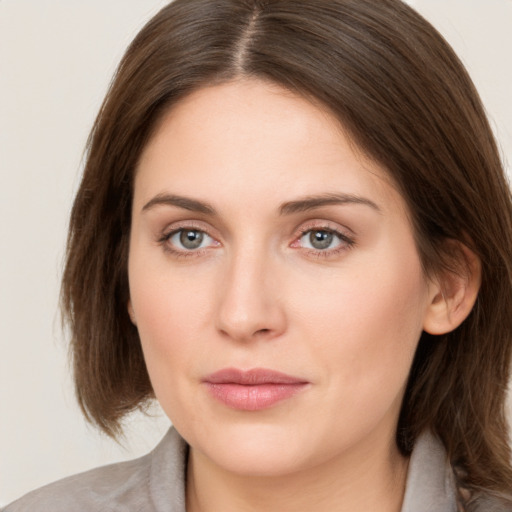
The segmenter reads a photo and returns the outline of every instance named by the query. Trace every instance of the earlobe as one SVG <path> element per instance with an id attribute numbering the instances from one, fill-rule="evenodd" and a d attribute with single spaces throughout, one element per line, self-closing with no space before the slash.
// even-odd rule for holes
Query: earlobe
<path id="1" fill-rule="evenodd" d="M 129 299 L 127 307 L 130 318 L 132 323 L 136 326 L 137 326 L 135 315 L 131 301 Z"/>
<path id="2" fill-rule="evenodd" d="M 481 264 L 479 259 L 466 245 L 456 242 L 458 251 L 461 255 L 457 264 L 457 270 L 444 270 L 431 282 L 430 297 L 424 320 L 423 330 L 431 334 L 436 335 L 445 334 L 454 330 L 465 320 L 470 313 L 476 301 L 481 283 Z"/>

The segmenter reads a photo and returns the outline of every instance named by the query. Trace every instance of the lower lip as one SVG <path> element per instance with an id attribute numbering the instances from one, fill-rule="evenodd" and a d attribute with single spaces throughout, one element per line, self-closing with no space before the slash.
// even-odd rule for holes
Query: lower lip
<path id="1" fill-rule="evenodd" d="M 276 404 L 292 397 L 304 389 L 308 385 L 305 383 L 293 383 L 289 384 L 275 383 L 268 383 L 257 385 L 244 385 L 232 383 L 210 383 L 206 382 L 210 394 L 219 401 L 231 408 L 246 411 L 256 411 L 269 408 Z"/>

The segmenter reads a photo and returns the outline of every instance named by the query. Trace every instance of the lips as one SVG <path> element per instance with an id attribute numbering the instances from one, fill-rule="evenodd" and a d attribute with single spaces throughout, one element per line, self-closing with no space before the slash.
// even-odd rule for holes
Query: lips
<path id="1" fill-rule="evenodd" d="M 310 383 L 302 379 L 269 369 L 257 368 L 245 371 L 234 368 L 226 368 L 210 375 L 203 381 L 212 397 L 230 408 L 245 411 L 256 411 L 268 408 L 292 397 L 304 389 Z"/>

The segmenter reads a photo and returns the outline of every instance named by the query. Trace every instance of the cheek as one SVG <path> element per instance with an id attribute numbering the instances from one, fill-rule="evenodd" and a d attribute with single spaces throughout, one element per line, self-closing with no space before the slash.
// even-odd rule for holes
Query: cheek
<path id="1" fill-rule="evenodd" d="M 197 331 L 197 304 L 189 293 L 180 293 L 179 288 L 167 286 L 163 280 L 157 282 L 149 280 L 137 287 L 135 279 L 132 293 L 137 319 L 137 326 L 147 369 L 156 398 L 174 425 L 180 424 L 176 420 L 184 416 L 193 422 L 198 421 L 197 412 L 194 408 L 186 408 L 183 396 L 192 401 L 195 391 L 190 386 L 190 380 L 182 378 L 184 374 L 191 376 L 195 370 L 194 364 L 197 354 L 196 343 L 199 337 Z"/>
<path id="2" fill-rule="evenodd" d="M 376 398 L 385 396 L 387 402 L 394 400 L 394 395 L 401 393 L 407 379 L 417 343 L 421 334 L 426 300 L 426 286 L 419 261 L 414 257 L 408 259 L 407 265 L 403 265 L 401 258 L 393 260 L 389 258 L 385 263 L 364 265 L 361 271 L 354 268 L 330 280 L 329 285 L 322 293 L 315 293 L 314 298 L 305 299 L 300 308 L 309 313 L 302 315 L 306 338 L 313 339 L 311 357 L 318 361 L 320 357 L 322 366 L 330 370 L 324 374 L 328 384 L 337 388 L 355 409 L 363 404 L 367 407 Z"/>
<path id="3" fill-rule="evenodd" d="M 133 307 L 136 314 L 137 326 L 144 349 L 148 353 L 153 352 L 157 354 L 183 352 L 190 346 L 190 341 L 205 322 L 205 303 L 204 299 L 206 282 L 200 284 L 190 278 L 181 281 L 178 275 L 174 275 L 172 280 L 163 273 L 143 270 L 130 280 L 130 289 Z"/>
<path id="4" fill-rule="evenodd" d="M 205 304 L 202 300 L 207 283 L 202 276 L 181 278 L 179 273 L 169 271 L 169 263 L 162 257 L 155 258 L 154 253 L 146 254 L 142 251 L 132 250 L 129 268 L 130 296 L 147 368 L 157 398 L 166 410 L 176 407 L 174 403 L 176 394 L 185 383 L 178 377 L 193 367 L 199 335 L 199 331 L 206 321 Z"/>

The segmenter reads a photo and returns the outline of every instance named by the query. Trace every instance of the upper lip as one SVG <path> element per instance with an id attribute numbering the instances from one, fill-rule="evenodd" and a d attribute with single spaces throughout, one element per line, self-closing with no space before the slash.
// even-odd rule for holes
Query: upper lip
<path id="1" fill-rule="evenodd" d="M 304 379 L 288 375 L 279 371 L 263 368 L 255 368 L 247 370 L 243 370 L 235 368 L 226 368 L 213 373 L 204 379 L 204 381 L 211 384 L 234 384 L 245 385 L 282 384 L 303 384 L 308 382 Z"/>

